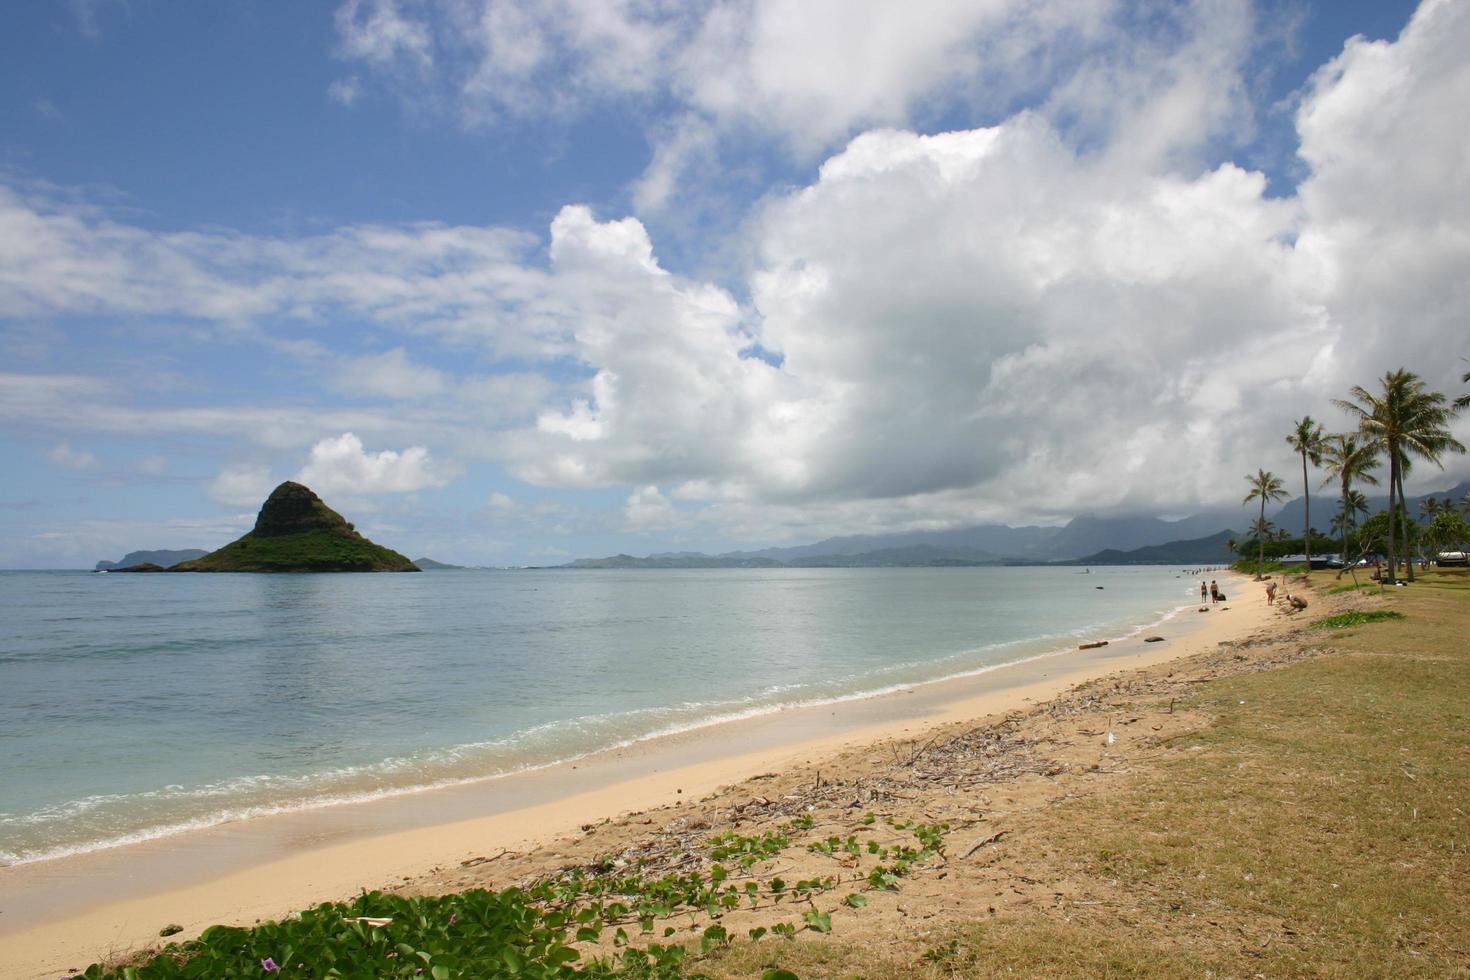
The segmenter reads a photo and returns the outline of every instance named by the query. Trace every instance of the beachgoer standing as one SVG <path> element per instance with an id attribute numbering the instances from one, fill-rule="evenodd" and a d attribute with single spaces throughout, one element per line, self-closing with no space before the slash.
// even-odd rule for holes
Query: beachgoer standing
<path id="1" fill-rule="evenodd" d="M 1202 579 L 1200 589 L 1201 603 L 1205 603 L 1208 592 L 1206 584 Z"/>
<path id="2" fill-rule="evenodd" d="M 1274 604 L 1276 588 L 1277 588 L 1276 584 L 1273 579 L 1268 581 L 1265 591 L 1268 602 L 1268 604 Z"/>
<path id="3" fill-rule="evenodd" d="M 1211 580 L 1209 584 L 1209 592 L 1212 603 L 1217 603 L 1219 600 L 1219 592 L 1217 584 L 1215 580 Z"/>

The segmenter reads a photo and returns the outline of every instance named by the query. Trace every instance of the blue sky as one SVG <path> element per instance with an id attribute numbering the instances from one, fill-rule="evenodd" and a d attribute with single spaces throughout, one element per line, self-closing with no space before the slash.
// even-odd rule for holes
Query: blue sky
<path id="1" fill-rule="evenodd" d="M 842 533 L 983 522 L 1058 522 L 1080 512 L 1180 514 L 1236 502 L 1247 469 L 1290 466 L 1281 436 L 1303 411 L 1341 426 L 1329 400 L 1401 363 L 1456 394 L 1463 369 L 1470 155 L 1456 115 L 1470 89 L 1462 52 L 1470 30 L 1464 3 L 1302 3 L 1199 0 L 1147 8 L 1106 0 L 945 3 L 592 3 L 579 0 L 354 0 L 330 4 L 58 0 L 14 5 L 0 34 L 0 451 L 0 567 L 81 567 L 138 547 L 216 547 L 241 532 L 274 482 L 301 477 L 383 544 L 449 561 L 515 564 L 607 553 L 762 546 Z M 1465 470 L 1461 460 L 1417 470 L 1428 489 Z"/>

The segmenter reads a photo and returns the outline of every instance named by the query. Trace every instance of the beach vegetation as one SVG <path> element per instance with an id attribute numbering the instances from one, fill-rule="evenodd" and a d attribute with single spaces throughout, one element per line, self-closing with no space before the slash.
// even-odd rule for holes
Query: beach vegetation
<path id="1" fill-rule="evenodd" d="M 1403 619 L 1404 615 L 1396 610 L 1370 610 L 1368 611 L 1353 611 L 1321 619 L 1310 624 L 1310 628 L 1317 629 L 1339 629 L 1374 622 Z"/>
<path id="2" fill-rule="evenodd" d="M 689 964 L 728 948 L 735 937 L 721 920 L 730 912 L 790 908 L 795 920 L 748 928 L 746 934 L 752 942 L 768 935 L 789 939 L 801 932 L 830 933 L 834 911 L 856 912 L 869 904 L 863 893 L 849 893 L 838 903 L 819 906 L 814 900 L 838 887 L 839 876 L 816 876 L 793 881 L 754 873 L 756 865 L 773 863 L 814 820 L 805 813 L 771 830 L 749 835 L 728 831 L 711 834 L 701 847 L 708 869 L 654 875 L 607 857 L 501 891 L 478 889 L 441 897 L 407 897 L 371 892 L 348 903 L 323 904 L 289 919 L 248 928 L 213 927 L 194 940 L 172 944 L 148 959 L 111 968 L 95 964 L 82 976 L 109 980 L 260 975 L 262 962 L 280 977 L 360 976 L 453 978 L 468 977 L 675 977 L 687 975 Z M 871 890 L 895 891 L 920 863 L 944 854 L 947 825 L 889 819 L 889 828 L 912 833 L 913 841 L 868 849 L 877 862 L 863 878 Z M 830 835 L 806 844 L 809 851 L 859 862 L 864 852 L 855 835 Z M 698 938 L 678 942 L 680 918 Z M 648 941 L 661 927 L 662 943 Z"/>

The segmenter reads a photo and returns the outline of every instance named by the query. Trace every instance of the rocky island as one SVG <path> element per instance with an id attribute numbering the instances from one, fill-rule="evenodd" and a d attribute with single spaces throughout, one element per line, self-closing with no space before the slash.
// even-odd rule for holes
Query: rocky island
<path id="1" fill-rule="evenodd" d="M 368 540 L 305 485 L 288 481 L 277 487 L 263 504 L 253 529 L 239 539 L 211 553 L 172 566 L 168 572 L 419 572 L 419 568 L 403 555 Z"/>

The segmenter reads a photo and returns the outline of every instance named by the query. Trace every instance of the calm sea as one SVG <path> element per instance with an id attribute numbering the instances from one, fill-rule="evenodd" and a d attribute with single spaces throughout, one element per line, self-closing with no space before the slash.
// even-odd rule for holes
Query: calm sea
<path id="1" fill-rule="evenodd" d="M 261 814 L 401 792 L 515 771 L 724 719 L 862 695 L 1072 648 L 1078 639 L 1129 634 L 1191 602 L 1198 584 L 1176 568 L 1051 568 L 444 572 L 409 575 L 101 575 L 78 572 L 0 572 L 0 863 L 35 861 Z"/>

